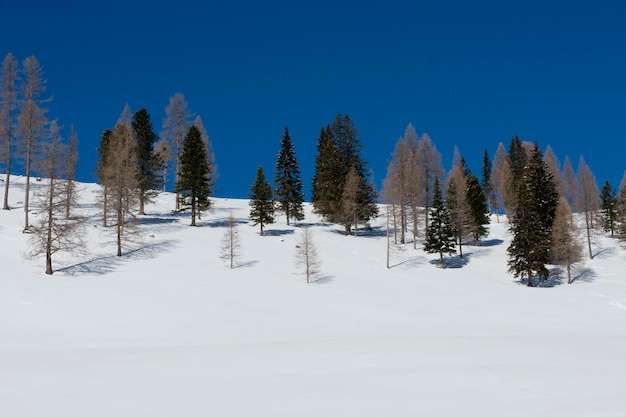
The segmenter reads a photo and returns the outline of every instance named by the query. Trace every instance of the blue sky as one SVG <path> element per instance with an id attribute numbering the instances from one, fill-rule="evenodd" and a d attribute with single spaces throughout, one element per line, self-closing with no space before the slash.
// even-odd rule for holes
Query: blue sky
<path id="1" fill-rule="evenodd" d="M 260 164 L 271 179 L 284 126 L 290 130 L 302 171 L 302 178 L 309 195 L 318 134 L 338 113 L 351 115 L 364 146 L 363 157 L 372 169 L 377 186 L 383 181 L 391 151 L 410 122 L 419 134 L 428 133 L 441 154 L 445 169 L 449 169 L 455 144 L 472 170 L 479 175 L 485 146 L 492 157 L 501 141 L 507 146 L 513 133 L 528 141 L 537 141 L 543 150 L 549 143 L 562 162 L 567 154 L 575 168 L 582 153 L 600 185 L 607 178 L 617 187 L 625 170 L 626 102 L 626 7 L 620 2 L 387 1 L 383 2 L 343 1 L 219 2 L 113 1 L 5 2 L 0 19 L 0 55 L 12 52 L 20 61 L 33 54 L 42 64 L 50 95 L 49 116 L 65 126 L 65 135 L 73 123 L 81 140 L 80 180 L 94 182 L 96 151 L 102 131 L 113 126 L 126 103 L 135 111 L 146 107 L 159 134 L 168 100 L 176 91 L 185 95 L 191 111 L 201 116 L 213 144 L 220 173 L 216 197 L 246 197 Z"/>

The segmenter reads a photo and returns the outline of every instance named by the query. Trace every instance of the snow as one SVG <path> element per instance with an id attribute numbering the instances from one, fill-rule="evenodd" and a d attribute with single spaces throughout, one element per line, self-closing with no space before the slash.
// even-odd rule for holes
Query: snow
<path id="1" fill-rule="evenodd" d="M 447 258 L 448 269 L 437 268 L 438 258 L 408 244 L 393 249 L 391 270 L 386 268 L 385 217 L 380 217 L 365 236 L 345 237 L 341 227 L 324 223 L 306 208 L 306 221 L 289 227 L 281 216 L 263 238 L 247 221 L 248 201 L 232 199 L 213 199 L 215 207 L 192 229 L 188 213 L 172 214 L 174 196 L 162 193 L 143 221 L 143 242 L 122 258 L 116 258 L 114 244 L 98 224 L 94 184 L 81 184 L 81 210 L 90 216 L 87 257 L 57 254 L 53 260 L 54 276 L 44 275 L 44 259 L 24 260 L 27 238 L 23 232 L 23 180 L 14 178 L 10 194 L 13 210 L 0 213 L 0 416 L 22 417 L 31 416 L 354 416 L 626 416 L 626 307 L 625 250 L 603 234 L 595 237 L 595 257 L 580 268 L 574 283 L 529 289 L 506 273 L 506 248 L 510 240 L 504 220 L 490 224 L 490 234 L 480 247 L 464 246 L 465 259 Z M 295 267 L 295 246 L 303 223 L 309 223 L 320 255 L 322 276 L 311 285 Z M 232 212 L 237 220 L 242 248 L 241 267 L 230 270 L 218 256 L 227 216 Z"/>

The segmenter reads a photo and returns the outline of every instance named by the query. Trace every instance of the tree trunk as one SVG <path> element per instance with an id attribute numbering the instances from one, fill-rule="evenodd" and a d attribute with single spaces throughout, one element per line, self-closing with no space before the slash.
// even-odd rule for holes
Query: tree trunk
<path id="1" fill-rule="evenodd" d="M 571 276 L 571 265 L 569 261 L 567 263 L 566 269 L 567 267 L 568 284 L 570 284 L 572 283 Z"/>
<path id="2" fill-rule="evenodd" d="M 10 152 L 7 158 L 7 171 L 5 185 L 4 199 L 3 208 L 4 210 L 8 210 L 10 209 L 8 204 L 9 186 L 10 181 L 11 163 L 11 157 Z"/>
<path id="3" fill-rule="evenodd" d="M 590 215 L 588 210 L 586 211 L 585 212 L 586 228 L 587 234 L 587 239 L 589 255 L 590 259 L 593 259 L 592 246 L 591 248 L 590 225 Z"/>

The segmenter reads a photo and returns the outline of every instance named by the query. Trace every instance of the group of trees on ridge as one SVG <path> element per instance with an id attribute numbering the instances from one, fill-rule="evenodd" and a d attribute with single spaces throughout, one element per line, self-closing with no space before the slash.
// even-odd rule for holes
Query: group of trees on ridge
<path id="1" fill-rule="evenodd" d="M 600 193 L 593 175 L 581 156 L 576 174 L 567 156 L 562 167 L 549 145 L 543 154 L 537 145 L 512 137 L 508 150 L 500 143 L 492 161 L 485 148 L 480 179 L 470 171 L 456 147 L 451 171 L 444 172 L 439 152 L 427 134 L 419 136 L 411 124 L 395 145 L 381 192 L 382 201 L 386 203 L 392 240 L 396 244 L 412 244 L 414 249 L 421 238 L 425 251 L 439 254 L 442 267 L 445 254 L 463 253 L 463 244 L 478 245 L 481 238 L 487 235 L 491 212 L 499 222 L 500 213 L 506 213 L 513 239 L 507 251 L 509 271 L 532 286 L 535 278 L 547 278 L 549 263 L 565 266 L 571 283 L 570 267 L 582 259 L 581 237 L 572 213 L 580 213 L 583 217 L 588 253 L 592 257 L 592 231 L 600 225 L 612 235 L 626 237 L 626 181 L 622 181 L 618 193 L 607 180 Z M 161 138 L 154 131 L 150 116 L 144 107 L 133 114 L 127 104 L 114 127 L 103 132 L 98 150 L 99 158 L 96 173 L 101 189 L 99 197 L 104 228 L 113 234 L 119 257 L 125 243 L 133 241 L 137 215 L 145 215 L 145 209 L 173 176 L 177 211 L 190 210 L 192 227 L 203 212 L 209 209 L 218 174 L 212 147 L 200 116 L 193 117 L 182 94 L 176 93 L 166 107 Z M 9 53 L 3 61 L 0 77 L 0 161 L 6 169 L 3 209 L 7 210 L 10 179 L 14 161 L 21 160 L 26 176 L 24 203 L 25 219 L 24 230 L 32 234 L 30 255 L 46 254 L 46 273 L 52 273 L 51 256 L 58 250 L 76 250 L 81 247 L 83 218 L 72 214 L 71 208 L 76 202 L 74 179 L 78 158 L 78 136 L 72 127 L 67 141 L 61 137 L 58 122 L 46 120 L 45 82 L 39 62 L 33 57 L 25 58 L 20 73 L 16 59 Z M 366 225 L 378 215 L 378 196 L 361 153 L 362 145 L 353 121 L 346 115 L 339 114 L 332 123 L 323 127 L 317 140 L 314 175 L 311 182 L 314 212 L 327 221 L 343 225 L 346 234 L 358 235 L 358 225 Z M 275 211 L 284 212 L 287 222 L 303 219 L 303 185 L 294 146 L 289 131 L 285 126 L 271 186 L 260 166 L 250 190 L 250 219 L 263 236 L 265 226 L 275 222 Z M 41 213 L 36 226 L 29 223 L 30 177 L 34 172 L 48 179 L 48 186 L 38 188 L 36 195 Z M 230 238 L 231 268 L 238 243 L 232 234 Z"/>

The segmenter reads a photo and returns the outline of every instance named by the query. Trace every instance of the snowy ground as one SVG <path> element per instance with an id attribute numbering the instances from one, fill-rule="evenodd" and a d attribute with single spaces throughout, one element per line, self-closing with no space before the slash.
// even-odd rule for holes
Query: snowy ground
<path id="1" fill-rule="evenodd" d="M 23 260 L 27 236 L 21 233 L 23 223 L 22 180 L 16 180 L 10 193 L 13 210 L 0 212 L 0 416 L 90 417 L 191 416 L 626 416 L 626 252 L 613 240 L 597 235 L 594 260 L 587 260 L 574 284 L 529 289 L 507 275 L 505 251 L 510 238 L 503 223 L 492 223 L 489 236 L 481 247 L 465 247 L 465 260 L 451 259 L 446 270 L 430 263 L 437 258 L 409 245 L 394 250 L 391 269 L 385 269 L 386 243 L 383 218 L 377 219 L 367 237 L 343 237 L 341 227 L 322 223 L 306 209 L 322 262 L 322 279 L 308 286 L 293 262 L 300 228 L 286 225 L 282 216 L 263 238 L 247 223 L 248 201 L 216 198 L 214 211 L 204 215 L 197 228 L 190 228 L 188 214 L 172 215 L 173 195 L 163 193 L 143 221 L 144 241 L 136 250 L 120 259 L 96 219 L 89 224 L 89 255 L 78 258 L 57 255 L 52 278 L 44 274 L 44 260 Z M 218 257 L 225 219 L 231 212 L 237 217 L 243 250 L 242 265 L 231 271 Z M 83 185 L 82 210 L 96 216 L 94 185 Z"/>

